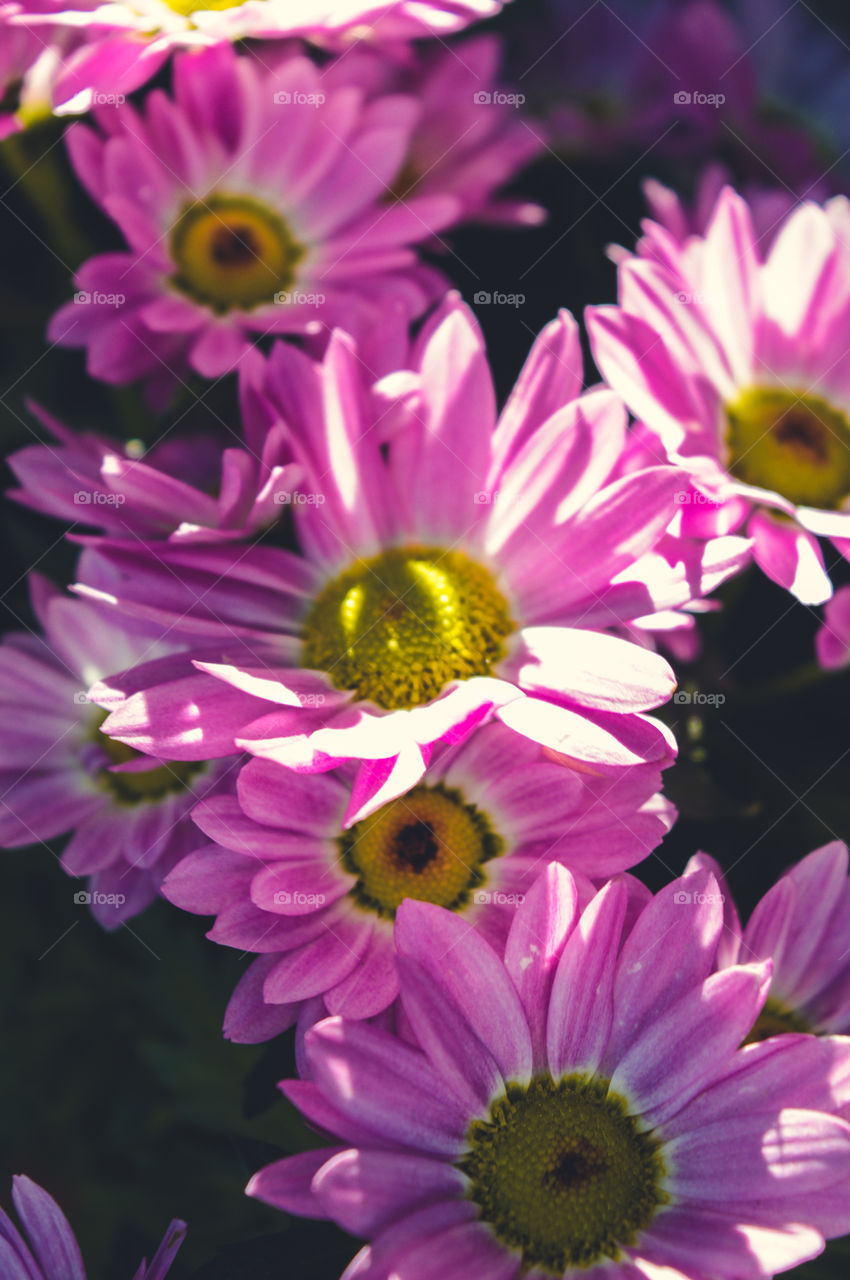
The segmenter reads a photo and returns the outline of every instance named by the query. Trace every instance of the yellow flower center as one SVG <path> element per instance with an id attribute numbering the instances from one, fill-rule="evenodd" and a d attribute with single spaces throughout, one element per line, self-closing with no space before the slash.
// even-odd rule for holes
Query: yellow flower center
<path id="1" fill-rule="evenodd" d="M 245 0 L 165 0 L 168 7 L 178 14 L 187 17 L 198 11 L 220 11 L 241 6 Z"/>
<path id="2" fill-rule="evenodd" d="M 735 402 L 727 406 L 729 468 L 733 475 L 748 484 L 775 491 L 793 503 L 825 509 L 839 509 L 850 494 L 850 422 L 845 415 L 819 396 L 773 388 L 752 388 L 742 393 Z"/>
<path id="3" fill-rule="evenodd" d="M 113 772 L 105 766 L 98 775 L 99 782 L 111 792 L 114 800 L 118 803 L 132 805 L 144 802 L 152 803 L 161 800 L 170 794 L 185 790 L 193 779 L 204 767 L 204 762 L 188 761 L 175 761 L 138 772 Z M 112 765 L 121 764 L 143 757 L 142 753 L 102 732 L 100 726 L 108 714 L 104 711 L 98 715 L 93 735 L 94 740 Z"/>
<path id="4" fill-rule="evenodd" d="M 460 552 L 437 548 L 411 547 L 390 550 L 368 560 L 359 560 L 324 587 L 304 621 L 302 659 L 303 667 L 325 671 L 336 688 L 349 690 L 387 710 L 420 706 L 437 696 L 450 681 L 488 675 L 505 653 L 503 640 L 515 629 L 507 606 L 489 571 Z"/>
<path id="5" fill-rule="evenodd" d="M 460 792 L 440 785 L 432 786 L 421 785 L 354 825 L 340 839 L 343 867 L 358 878 L 351 894 L 360 907 L 391 919 L 405 897 L 433 903 L 457 911 L 469 903 L 474 890 L 484 883 L 482 865 L 502 852 L 505 843 L 493 830 L 487 817 L 474 806 L 465 803 Z"/>
<path id="6" fill-rule="evenodd" d="M 482 1219 L 505 1245 L 522 1253 L 522 1274 L 536 1267 L 560 1277 L 570 1268 L 587 1268 L 619 1256 L 622 1246 L 632 1246 L 669 1197 L 661 1186 L 666 1173 L 658 1139 L 642 1128 L 623 1097 L 609 1091 L 609 1080 L 576 1073 L 556 1082 L 549 1076 L 535 1077 L 527 1087 L 512 1083 L 491 1106 L 488 1120 L 474 1120 L 467 1134 L 468 1152 L 457 1164 L 470 1180 L 468 1197 L 480 1206 Z"/>
<path id="7" fill-rule="evenodd" d="M 236 308 L 245 310 L 274 302 L 276 293 L 288 291 L 295 281 L 295 268 L 305 252 L 282 217 L 272 208 L 250 197 L 211 195 L 204 200 L 187 206 L 171 234 L 171 256 L 176 268 L 171 283 L 197 301 L 221 313 Z"/>
<path id="8" fill-rule="evenodd" d="M 755 1043 L 777 1035 L 789 1033 L 813 1033 L 813 1029 L 805 1019 L 795 1010 L 769 995 L 750 1033 L 742 1043 L 746 1044 Z"/>

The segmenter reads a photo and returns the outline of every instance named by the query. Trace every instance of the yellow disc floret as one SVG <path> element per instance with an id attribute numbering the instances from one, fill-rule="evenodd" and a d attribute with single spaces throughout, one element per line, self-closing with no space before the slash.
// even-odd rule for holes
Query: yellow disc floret
<path id="1" fill-rule="evenodd" d="M 522 1253 L 522 1273 L 537 1268 L 560 1278 L 569 1268 L 586 1268 L 620 1256 L 622 1246 L 632 1246 L 668 1198 L 662 1184 L 666 1173 L 659 1140 L 641 1126 L 622 1097 L 610 1091 L 606 1079 L 576 1073 L 556 1082 L 549 1076 L 535 1077 L 527 1087 L 509 1083 L 505 1094 L 492 1103 L 488 1120 L 474 1120 L 467 1134 L 468 1152 L 457 1164 L 470 1180 L 468 1196 L 480 1206 L 481 1218 L 505 1245 Z"/>
<path id="2" fill-rule="evenodd" d="M 337 688 L 354 691 L 359 698 L 371 700 L 384 709 L 412 708 L 436 697 L 450 681 L 490 675 L 495 664 L 505 655 L 504 640 L 515 629 L 506 604 L 489 571 L 460 552 L 428 547 L 409 547 L 390 550 L 368 560 L 359 560 L 324 587 L 307 616 L 303 629 L 302 666 L 323 670 Z"/>
<path id="3" fill-rule="evenodd" d="M 733 475 L 748 484 L 776 492 L 794 503 L 824 509 L 839 509 L 850 494 L 850 423 L 846 415 L 819 396 L 772 387 L 745 390 L 727 409 L 729 468 Z"/>
<path id="4" fill-rule="evenodd" d="M 183 292 L 216 311 L 223 312 L 236 308 L 245 310 L 273 302 L 276 293 L 289 290 L 295 281 L 295 269 L 305 252 L 286 223 L 274 209 L 250 197 L 215 194 L 186 207 L 171 234 L 171 256 L 175 266 L 172 283 Z"/>
<path id="5" fill-rule="evenodd" d="M 460 792 L 441 785 L 431 786 L 421 785 L 351 827 L 340 840 L 343 867 L 358 878 L 351 894 L 360 907 L 391 919 L 405 897 L 433 903 L 457 911 L 469 903 L 473 893 L 484 881 L 483 864 L 502 853 L 504 842 L 493 830 L 487 817 L 473 805 L 465 803 Z"/>

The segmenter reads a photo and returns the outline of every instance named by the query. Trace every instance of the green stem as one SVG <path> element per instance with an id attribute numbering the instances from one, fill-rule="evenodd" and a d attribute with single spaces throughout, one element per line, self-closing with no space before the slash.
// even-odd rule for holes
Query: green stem
<path id="1" fill-rule="evenodd" d="M 9 136 L 0 145 L 0 158 L 13 182 L 6 194 L 13 189 L 22 192 L 37 215 L 49 246 L 71 274 L 92 251 L 87 239 L 76 225 L 71 211 L 70 188 L 60 152 L 61 143 L 49 121 L 38 124 L 23 132 Z"/>

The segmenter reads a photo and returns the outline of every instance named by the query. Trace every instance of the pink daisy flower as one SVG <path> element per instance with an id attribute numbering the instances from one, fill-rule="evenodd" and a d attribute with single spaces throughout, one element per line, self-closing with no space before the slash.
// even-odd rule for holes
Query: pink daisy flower
<path id="1" fill-rule="evenodd" d="M 71 49 L 81 44 L 82 37 L 73 32 L 53 25 L 57 7 L 48 0 L 31 0 L 31 11 L 42 15 L 42 20 L 49 24 L 31 30 L 17 23 L 24 7 L 16 1 L 0 4 L 0 140 L 50 115 L 52 111 L 55 82 Z"/>
<path id="2" fill-rule="evenodd" d="M 837 840 L 809 854 L 782 876 L 757 904 L 745 928 L 741 926 L 735 906 L 716 861 L 699 853 L 688 866 L 711 869 L 723 890 L 726 903 L 725 937 L 720 959 L 723 965 L 771 960 L 772 974 L 769 994 L 749 1039 L 758 1040 L 789 1032 L 805 1032 L 826 1035 L 850 1036 L 850 886 L 847 845 Z"/>
<path id="3" fill-rule="evenodd" d="M 355 42 L 385 46 L 429 35 L 445 36 L 499 12 L 505 0 L 298 0 L 294 6 L 290 0 L 170 0 L 86 0 L 63 8 L 57 0 L 56 16 L 67 28 L 86 32 L 87 44 L 66 61 L 57 89 L 57 102 L 62 113 L 88 110 L 100 95 L 128 94 L 150 80 L 176 48 L 212 46 L 248 37 L 267 39 L 302 36 L 331 49 L 345 49 Z M 18 22 L 34 28 L 43 22 L 38 5 L 29 0 Z"/>
<path id="4" fill-rule="evenodd" d="M 95 112 L 101 130 L 75 124 L 68 132 L 73 167 L 95 201 L 118 223 L 129 250 L 90 258 L 74 277 L 78 294 L 51 319 L 49 337 L 62 345 L 86 347 L 89 373 L 113 384 L 193 370 L 212 379 L 233 370 L 259 337 L 273 333 L 307 336 L 324 345 L 329 327 L 339 325 L 360 341 L 360 355 L 377 374 L 399 367 L 406 354 L 408 324 L 447 287 L 439 273 L 418 263 L 414 248 L 460 218 L 464 205 L 452 191 L 395 199 L 390 192 L 409 152 L 422 108 L 413 97 L 392 93 L 367 98 L 362 89 L 317 68 L 308 58 L 278 51 L 270 68 L 223 45 L 176 58 L 173 97 L 154 90 L 140 114 L 128 104 Z"/>
<path id="5" fill-rule="evenodd" d="M 368 84 L 372 97 L 388 93 L 405 93 L 417 98 L 422 110 L 403 164 L 392 185 L 397 198 L 452 194 L 461 202 L 464 221 L 535 225 L 545 220 L 545 211 L 538 205 L 513 198 L 501 198 L 497 191 L 544 149 L 542 124 L 528 119 L 519 110 L 526 97 L 498 79 L 503 45 L 495 36 L 483 36 L 453 44 L 449 49 L 440 44 L 424 46 L 416 58 L 395 63 L 377 51 L 357 49 L 332 65 L 331 76 L 364 89 Z M 431 247 L 441 249 L 439 240 Z"/>
<path id="6" fill-rule="evenodd" d="M 283 1159 L 253 1177 L 247 1192 L 291 1213 L 331 1220 L 370 1241 L 345 1271 L 345 1280 L 507 1280 L 600 1279 L 751 1280 L 780 1272 L 820 1253 L 826 1238 L 850 1229 L 850 1126 L 834 1115 L 832 1078 L 848 1054 L 808 1036 L 739 1049 L 763 1002 L 771 966 L 737 965 L 711 973 L 723 921 L 716 881 L 704 871 L 674 882 L 646 905 L 624 938 L 627 884 L 610 881 L 581 912 L 570 872 L 554 864 L 540 878 L 515 916 L 503 959 L 464 920 L 432 904 L 405 902 L 395 924 L 401 996 L 415 1045 L 376 1027 L 336 1017 L 318 1023 L 304 1038 L 311 1079 L 282 1085 L 308 1120 L 336 1138 L 336 1146 Z M 683 892 L 702 892 L 710 901 L 685 909 L 676 899 Z"/>
<path id="7" fill-rule="evenodd" d="M 40 1186 L 23 1174 L 12 1178 L 12 1197 L 19 1220 L 27 1236 L 26 1241 L 9 1217 L 0 1208 L 0 1267 L 6 1280 L 86 1280 L 84 1264 L 76 1239 L 67 1220 L 55 1200 Z M 164 1237 L 149 1265 L 143 1259 L 132 1280 L 164 1280 L 185 1237 L 186 1223 L 176 1219 L 169 1224 Z"/>
<path id="8" fill-rule="evenodd" d="M 580 396 L 581 358 L 576 324 L 566 314 L 543 331 L 497 426 L 492 383 L 480 335 L 467 310 L 450 299 L 424 335 L 421 368 L 395 381 L 402 401 L 391 402 L 392 439 L 363 412 L 361 364 L 348 337 L 336 334 L 321 366 L 286 344 L 277 344 L 260 387 L 248 386 L 245 399 L 263 399 L 291 429 L 289 444 L 304 477 L 292 507 L 300 555 L 264 548 L 161 548 L 109 539 L 84 554 L 79 591 L 156 623 L 190 630 L 206 643 L 254 645 L 255 662 L 199 663 L 195 678 L 147 679 L 143 669 L 92 691 L 97 701 L 113 710 L 106 731 L 138 749 L 178 760 L 232 752 L 235 739 L 252 753 L 306 772 L 327 771 L 349 760 L 363 761 L 345 819 L 357 821 L 420 781 L 437 742 L 459 742 L 492 715 L 526 737 L 598 772 L 648 762 L 664 767 L 675 751 L 670 733 L 643 713 L 668 699 L 676 681 L 662 658 L 603 632 L 605 628 L 692 599 L 700 574 L 687 578 L 685 566 L 642 576 L 634 564 L 657 541 L 672 516 L 679 475 L 675 468 L 652 468 L 607 483 L 625 445 L 625 412 L 607 389 Z"/>
<path id="9" fill-rule="evenodd" d="M 515 910 L 543 865 L 552 859 L 564 862 L 588 883 L 635 865 L 655 848 L 671 825 L 675 811 L 660 795 L 660 770 L 629 768 L 618 777 L 584 778 L 546 758 L 540 748 L 495 722 L 483 728 L 462 745 L 437 750 L 420 784 L 350 828 L 343 825 L 350 794 L 351 770 L 318 775 L 298 775 L 266 760 L 253 760 L 240 772 L 236 797 L 221 795 L 202 802 L 193 812 L 194 821 L 215 844 L 190 855 L 171 872 L 162 892 L 180 908 L 217 916 L 211 939 L 261 954 L 236 991 L 225 1021 L 225 1034 L 240 1041 L 265 1039 L 295 1022 L 301 1002 L 322 995 L 328 1012 L 358 1018 L 375 1016 L 394 1001 L 399 990 L 394 961 L 393 919 L 405 897 L 434 902 L 461 915 L 502 947 Z"/>
<path id="10" fill-rule="evenodd" d="M 788 216 L 768 253 L 762 253 L 746 201 L 728 188 L 719 200 L 707 232 L 681 245 L 660 227 L 652 228 L 653 260 L 631 258 L 620 263 L 620 305 L 590 308 L 588 322 L 595 358 L 607 381 L 659 438 L 658 460 L 667 459 L 682 467 L 705 502 L 682 509 L 682 532 L 709 538 L 745 526 L 762 571 L 806 604 L 823 603 L 833 591 L 817 538 L 850 538 L 850 358 L 841 338 L 850 308 L 850 208 L 842 197 L 823 207 L 808 203 Z"/>
<path id="11" fill-rule="evenodd" d="M 249 438 L 237 447 L 225 447 L 208 432 L 186 432 L 176 436 L 169 434 L 147 451 L 140 441 L 120 442 L 93 432 L 72 430 L 37 407 L 32 409 L 59 443 L 26 446 L 6 459 L 21 487 L 8 495 L 27 507 L 61 519 L 92 526 L 115 536 L 163 538 L 177 542 L 209 542 L 244 540 L 279 519 L 297 479 L 298 470 L 288 463 L 282 428 L 273 425 L 260 439 Z"/>
<path id="12" fill-rule="evenodd" d="M 197 844 L 197 833 L 189 816 L 198 799 L 224 783 L 233 761 L 191 764 L 151 759 L 107 737 L 101 730 L 106 713 L 88 699 L 85 691 L 96 678 L 167 651 L 168 646 L 145 633 L 133 632 L 88 602 L 66 598 L 37 575 L 31 575 L 32 604 L 46 638 L 27 632 L 9 633 L 0 645 L 0 706 L 5 724 L 17 726 L 3 749 L 0 770 L 0 847 L 20 847 L 72 833 L 61 860 L 69 874 L 89 876 L 88 891 L 78 895 L 105 928 L 115 928 L 154 900 L 163 876 Z"/>

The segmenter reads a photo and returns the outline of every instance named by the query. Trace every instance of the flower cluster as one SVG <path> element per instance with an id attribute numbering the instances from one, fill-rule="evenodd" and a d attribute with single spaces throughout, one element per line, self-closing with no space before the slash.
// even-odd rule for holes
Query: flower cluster
<path id="1" fill-rule="evenodd" d="M 298 1077 L 282 1084 L 291 1105 L 333 1145 L 282 1156 L 252 1177 L 247 1194 L 288 1213 L 331 1222 L 366 1241 L 343 1280 L 761 1280 L 814 1257 L 850 1227 L 850 891 L 847 846 L 837 838 L 781 873 L 742 926 L 720 859 L 698 852 L 677 877 L 666 838 L 691 796 L 666 779 L 705 761 L 703 707 L 737 691 L 703 616 L 720 610 L 731 578 L 778 594 L 786 611 L 824 607 L 810 640 L 815 680 L 850 662 L 850 206 L 836 175 L 821 174 L 806 122 L 766 115 L 774 72 L 748 43 L 760 19 L 702 0 L 590 8 L 559 54 L 577 73 L 553 96 L 550 45 L 531 100 L 501 70 L 546 34 L 519 30 L 508 59 L 498 34 L 464 29 L 504 9 L 493 0 L 119 0 L 115 3 L 10 0 L 2 9 L 5 134 L 18 146 L 39 117 L 89 115 L 65 126 L 68 183 L 96 231 L 46 332 L 141 427 L 79 425 L 79 405 L 27 408 L 35 441 L 10 453 L 16 508 L 63 523 L 75 568 L 67 591 L 30 569 L 30 613 L 0 642 L 0 846 L 52 845 L 98 924 L 115 931 L 156 900 L 214 920 L 207 937 L 247 961 L 222 1017 L 226 1039 L 256 1045 L 293 1030 Z M 518 379 L 502 397 L 502 367 L 456 284 L 473 223 L 483 238 L 542 235 L 547 212 L 516 185 L 530 163 L 612 155 L 656 144 L 661 156 L 706 158 L 689 192 L 647 179 L 642 233 L 613 248 L 618 300 L 512 330 Z M 0 1262 L 15 1280 L 85 1280 L 77 1244 L 57 1204 L 31 1180 L 16 1178 L 12 1197 L 29 1241 L 0 1213 Z M 186 1230 L 176 1219 L 140 1280 L 164 1278 Z M 723 693 L 675 693 L 682 669 L 702 658 Z M 600 109 L 600 57 L 625 108 Z M 746 171 L 742 149 L 759 155 L 763 171 Z"/>

